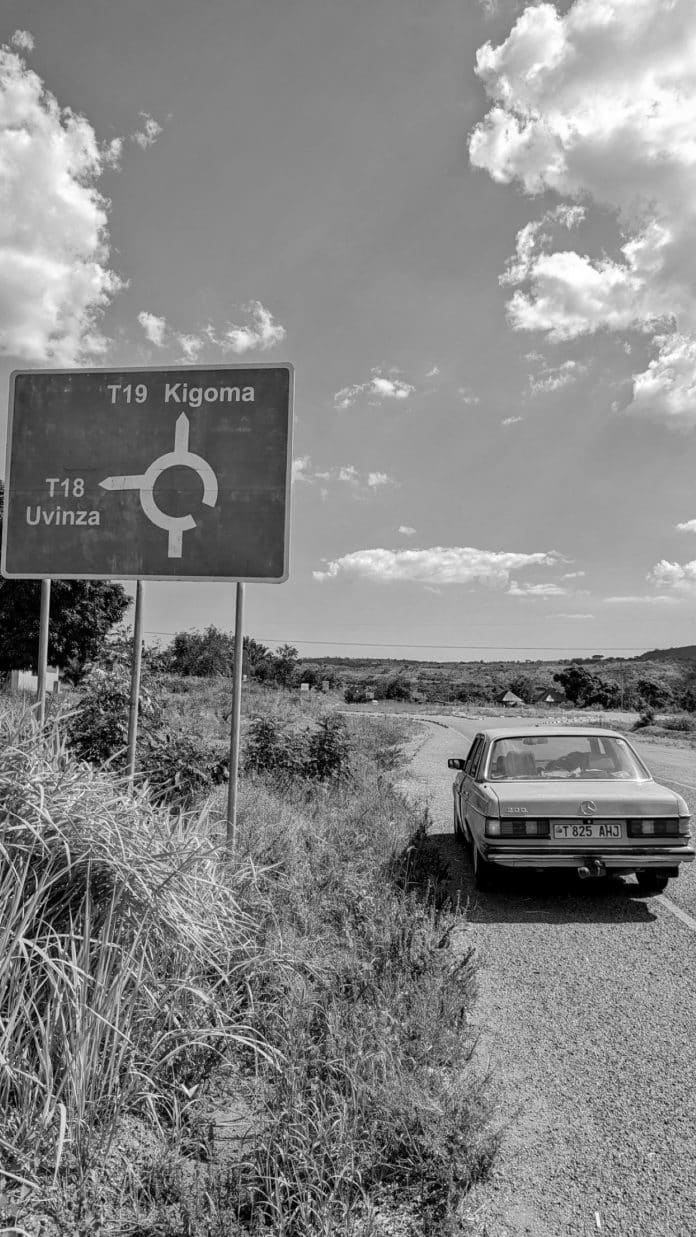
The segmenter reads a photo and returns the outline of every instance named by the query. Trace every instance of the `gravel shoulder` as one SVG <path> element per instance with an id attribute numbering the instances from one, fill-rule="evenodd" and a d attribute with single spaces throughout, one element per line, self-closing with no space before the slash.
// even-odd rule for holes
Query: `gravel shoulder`
<path id="1" fill-rule="evenodd" d="M 445 718 L 423 722 L 422 733 L 410 742 L 410 766 L 401 788 L 432 812 L 431 832 L 450 868 L 452 893 L 466 909 L 467 930 L 479 960 L 479 995 L 474 1018 L 480 1032 L 478 1062 L 491 1071 L 502 1143 L 491 1180 L 470 1198 L 471 1227 L 481 1237 L 565 1237 L 603 1233 L 619 1237 L 686 1237 L 696 1231 L 696 988 L 690 963 L 696 936 L 656 898 L 634 897 L 635 886 L 625 879 L 582 884 L 574 878 L 505 874 L 491 894 L 474 891 L 468 856 L 453 840 L 451 781 L 446 757 L 465 753 L 477 722 Z M 696 908 L 691 872 L 670 885 L 669 894 Z M 694 755 L 680 752 L 675 765 L 671 751 L 665 764 L 674 777 Z M 651 755 L 650 764 L 658 778 L 664 775 Z"/>

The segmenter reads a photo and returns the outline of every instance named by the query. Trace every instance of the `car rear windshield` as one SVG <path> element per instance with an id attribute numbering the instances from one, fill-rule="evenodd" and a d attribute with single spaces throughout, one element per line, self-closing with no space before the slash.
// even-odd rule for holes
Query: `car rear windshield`
<path id="1" fill-rule="evenodd" d="M 526 780 L 559 780 L 571 778 L 606 780 L 645 780 L 650 778 L 649 772 L 624 740 L 614 736 L 558 735 L 532 735 L 499 739 L 492 744 L 488 760 L 487 779 L 493 781 Z"/>

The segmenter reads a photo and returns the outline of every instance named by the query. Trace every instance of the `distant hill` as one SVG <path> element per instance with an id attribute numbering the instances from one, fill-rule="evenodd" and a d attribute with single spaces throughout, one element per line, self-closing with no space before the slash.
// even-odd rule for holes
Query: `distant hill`
<path id="1" fill-rule="evenodd" d="M 658 649 L 652 650 L 638 656 L 635 660 L 640 661 L 696 661 L 696 645 L 689 645 L 663 649 Z"/>

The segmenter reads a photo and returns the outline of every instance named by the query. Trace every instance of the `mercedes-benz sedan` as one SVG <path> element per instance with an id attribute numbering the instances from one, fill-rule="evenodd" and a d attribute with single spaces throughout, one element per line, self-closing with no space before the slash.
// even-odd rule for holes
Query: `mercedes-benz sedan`
<path id="1" fill-rule="evenodd" d="M 453 784 L 455 835 L 470 846 L 476 885 L 484 888 L 496 868 L 575 869 L 581 877 L 634 873 L 643 892 L 660 893 L 682 864 L 693 861 L 695 854 L 691 841 L 689 809 L 681 795 L 656 783 L 632 745 L 621 735 L 606 729 L 542 727 L 490 728 L 477 733 L 465 758 L 451 758 L 447 765 L 458 772 Z"/>

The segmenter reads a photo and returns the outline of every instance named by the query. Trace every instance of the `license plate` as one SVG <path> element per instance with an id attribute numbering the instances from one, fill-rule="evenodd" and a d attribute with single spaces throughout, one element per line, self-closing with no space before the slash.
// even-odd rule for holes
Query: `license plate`
<path id="1" fill-rule="evenodd" d="M 615 839 L 623 837 L 623 830 L 621 822 L 615 821 L 585 821 L 581 822 L 553 822 L 553 835 L 555 840 L 594 840 Z"/>

